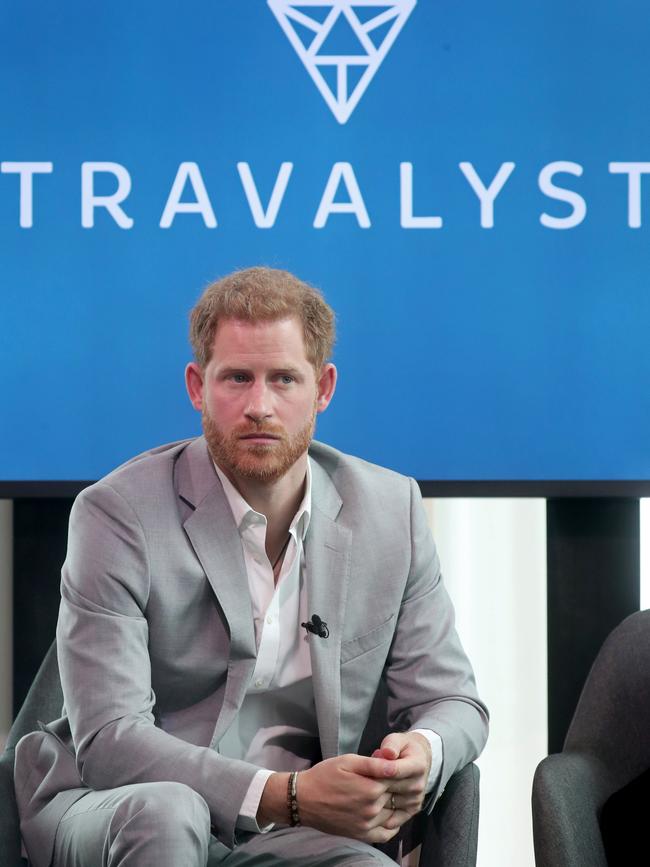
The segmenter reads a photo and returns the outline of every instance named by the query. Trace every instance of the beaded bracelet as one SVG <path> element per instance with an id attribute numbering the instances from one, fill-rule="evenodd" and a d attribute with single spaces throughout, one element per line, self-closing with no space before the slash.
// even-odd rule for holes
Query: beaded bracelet
<path id="1" fill-rule="evenodd" d="M 298 772 L 291 772 L 288 780 L 287 797 L 287 805 L 289 809 L 290 825 L 293 827 L 302 825 L 301 824 L 298 807 L 297 796 L 297 782 Z"/>

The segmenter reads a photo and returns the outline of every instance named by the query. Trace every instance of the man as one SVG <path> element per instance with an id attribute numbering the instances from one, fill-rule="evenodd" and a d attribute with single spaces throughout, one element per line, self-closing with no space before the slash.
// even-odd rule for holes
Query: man
<path id="1" fill-rule="evenodd" d="M 34 867 L 97 865 L 180 867 L 218 863 L 238 867 L 254 863 L 316 865 L 393 863 L 370 844 L 388 841 L 424 804 L 431 806 L 451 775 L 479 753 L 487 733 L 487 714 L 477 695 L 471 670 L 453 628 L 453 616 L 415 482 L 312 441 L 316 415 L 326 409 L 335 391 L 336 370 L 329 358 L 334 337 L 333 314 L 318 291 L 285 272 L 255 267 L 232 274 L 208 287 L 192 313 L 191 336 L 195 359 L 185 370 L 191 404 L 202 414 L 204 437 L 154 449 L 121 467 L 79 495 L 72 512 L 57 637 L 65 709 L 61 718 L 21 740 L 16 753 L 16 787 L 24 842 Z M 370 757 L 356 754 L 381 677 L 387 686 L 392 728 Z"/>

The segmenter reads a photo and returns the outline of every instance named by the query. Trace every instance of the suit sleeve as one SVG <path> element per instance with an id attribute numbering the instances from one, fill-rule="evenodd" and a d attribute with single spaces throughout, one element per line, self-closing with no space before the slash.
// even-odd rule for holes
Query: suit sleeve
<path id="1" fill-rule="evenodd" d="M 148 554 L 144 532 L 132 507 L 106 483 L 90 487 L 78 497 L 71 512 L 68 551 L 62 574 L 61 605 L 57 630 L 57 649 L 66 710 L 69 720 L 78 770 L 84 785 L 97 790 L 140 782 L 173 781 L 184 783 L 200 794 L 209 806 L 214 832 L 224 844 L 232 848 L 235 844 L 235 827 L 239 809 L 258 767 L 221 756 L 209 748 L 193 745 L 171 735 L 154 725 L 155 696 L 152 690 L 146 612 L 150 582 Z"/>
<path id="2" fill-rule="evenodd" d="M 454 625 L 454 609 L 442 579 L 439 561 L 416 483 L 410 479 L 411 537 L 411 564 L 386 669 L 389 725 L 398 730 L 421 728 L 431 729 L 440 736 L 443 746 L 443 762 L 440 777 L 428 805 L 430 809 L 452 775 L 479 755 L 486 741 L 488 728 L 488 711 L 478 695 L 471 665 L 462 647 Z"/>

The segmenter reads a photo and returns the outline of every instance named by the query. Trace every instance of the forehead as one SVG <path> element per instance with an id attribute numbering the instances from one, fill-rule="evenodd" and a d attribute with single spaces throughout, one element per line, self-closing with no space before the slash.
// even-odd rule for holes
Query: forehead
<path id="1" fill-rule="evenodd" d="M 218 364 L 231 363 L 234 359 L 247 360 L 252 363 L 266 360 L 276 362 L 285 359 L 295 364 L 300 363 L 308 364 L 302 326 L 297 317 L 289 317 L 278 320 L 253 322 L 236 319 L 225 319 L 220 321 L 215 332 L 212 349 L 212 360 Z"/>

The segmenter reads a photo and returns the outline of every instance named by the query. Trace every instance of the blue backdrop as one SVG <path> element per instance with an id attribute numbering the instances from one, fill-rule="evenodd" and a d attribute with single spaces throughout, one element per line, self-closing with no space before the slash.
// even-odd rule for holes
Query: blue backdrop
<path id="1" fill-rule="evenodd" d="M 0 38 L 3 73 L 0 84 L 0 362 L 0 479 L 92 479 L 144 448 L 199 432 L 199 420 L 184 394 L 188 312 L 206 282 L 237 267 L 260 263 L 287 268 L 322 288 L 339 316 L 339 389 L 332 407 L 319 420 L 318 436 L 338 447 L 424 479 L 648 479 L 650 469 L 648 212 L 650 133 L 647 1 L 610 2 L 401 0 L 396 3 L 296 3 L 274 0 L 204 0 L 55 4 L 5 0 Z"/>

